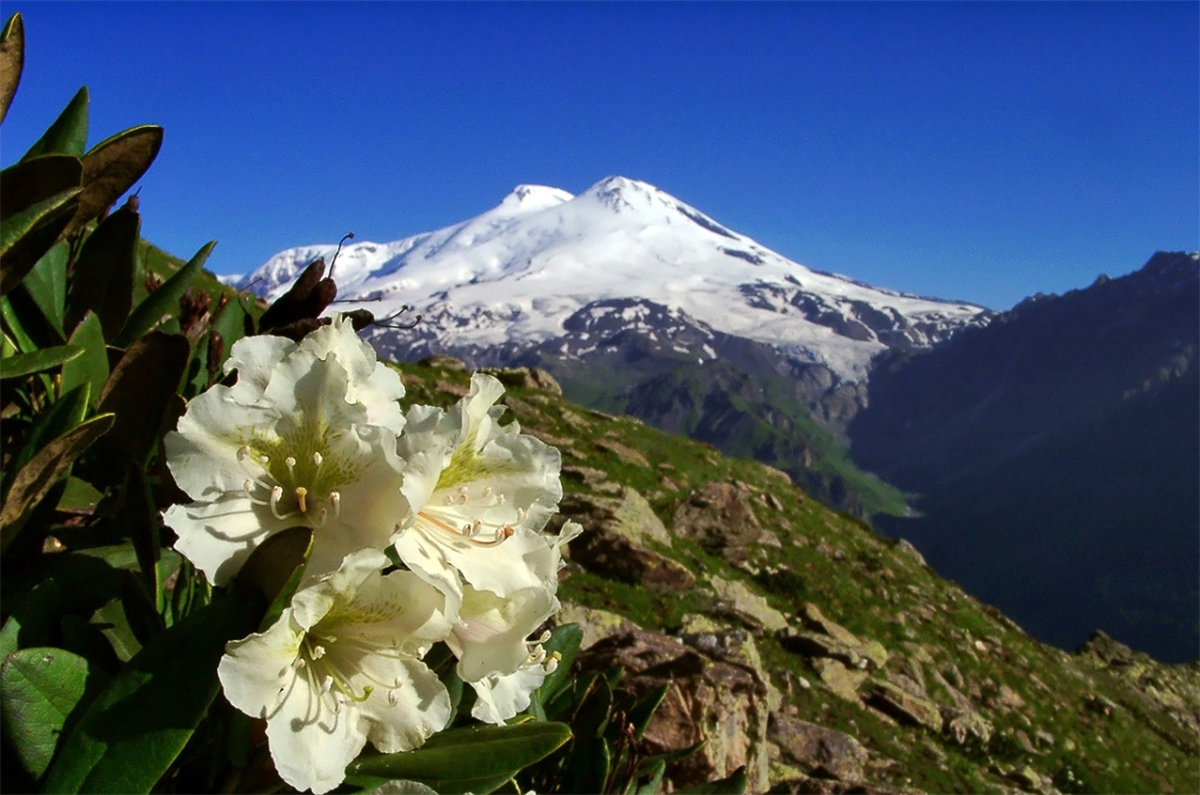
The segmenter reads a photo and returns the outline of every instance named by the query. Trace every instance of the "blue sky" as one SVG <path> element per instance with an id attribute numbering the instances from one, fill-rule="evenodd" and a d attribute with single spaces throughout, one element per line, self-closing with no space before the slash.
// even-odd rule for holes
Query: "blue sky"
<path id="1" fill-rule="evenodd" d="M 519 183 L 549 184 L 575 193 L 614 173 L 647 181 L 796 261 L 891 288 L 1007 308 L 1028 294 L 1084 287 L 1102 272 L 1115 276 L 1138 268 L 1155 250 L 1200 248 L 1200 3 L 487 3 L 37 3 L 5 2 L 3 16 L 22 11 L 28 40 L 25 73 L 0 137 L 2 163 L 13 163 L 85 83 L 92 93 L 90 144 L 137 123 L 158 123 L 166 129 L 163 151 L 140 185 L 144 237 L 184 258 L 215 237 L 210 267 L 220 273 L 249 271 L 284 247 L 336 241 L 344 232 L 382 242 L 452 224 L 489 209 Z"/>

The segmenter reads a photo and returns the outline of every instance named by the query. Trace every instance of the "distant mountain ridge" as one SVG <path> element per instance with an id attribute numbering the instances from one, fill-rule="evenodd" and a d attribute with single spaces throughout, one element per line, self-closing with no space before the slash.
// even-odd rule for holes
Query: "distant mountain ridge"
<path id="1" fill-rule="evenodd" d="M 924 516 L 906 520 L 880 519 L 881 528 L 914 542 L 938 570 L 1006 611 L 1036 636 L 1066 648 L 1078 644 L 1098 626 L 1125 642 L 1169 661 L 1194 660 L 1200 651 L 1197 604 L 1200 599 L 1200 437 L 1200 254 L 1159 252 L 1138 271 L 1059 296 L 1031 298 L 995 318 L 987 328 L 972 329 L 927 352 L 885 355 L 872 372 L 867 408 L 848 426 L 854 460 L 918 497 L 914 505 Z"/>

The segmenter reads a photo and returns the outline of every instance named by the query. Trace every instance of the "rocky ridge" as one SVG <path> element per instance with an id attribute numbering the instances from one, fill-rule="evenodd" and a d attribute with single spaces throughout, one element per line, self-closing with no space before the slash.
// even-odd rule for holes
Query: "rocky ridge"
<path id="1" fill-rule="evenodd" d="M 555 380 L 535 367 L 492 371 L 510 388 L 505 405 L 525 429 L 563 452 L 563 516 L 583 523 L 587 533 L 571 545 L 559 590 L 565 606 L 559 618 L 584 628 L 583 669 L 625 668 L 625 684 L 641 694 L 669 682 L 672 687 L 642 740 L 647 752 L 684 749 L 704 739 L 701 750 L 671 766 L 666 783 L 675 789 L 747 768 L 751 792 L 1187 792 L 1200 790 L 1200 662 L 1168 667 L 1099 633 L 1073 655 L 1035 641 L 1004 615 L 936 575 L 910 543 L 881 538 L 859 521 L 808 498 L 785 474 L 757 462 L 725 458 L 708 445 L 664 434 L 633 419 L 580 408 L 564 401 Z M 464 392 L 469 372 L 457 360 L 442 357 L 400 366 L 412 400 L 433 403 Z"/>

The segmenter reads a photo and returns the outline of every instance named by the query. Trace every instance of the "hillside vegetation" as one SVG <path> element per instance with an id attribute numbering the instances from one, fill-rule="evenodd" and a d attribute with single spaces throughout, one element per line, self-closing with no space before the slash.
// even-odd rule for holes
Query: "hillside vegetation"
<path id="1" fill-rule="evenodd" d="M 672 689 L 644 738 L 650 750 L 687 746 L 700 738 L 708 740 L 701 752 L 675 765 L 667 777 L 680 786 L 748 765 L 750 791 L 809 792 L 954 791 L 967 792 L 1192 792 L 1200 790 L 1200 664 L 1165 666 L 1098 633 L 1074 655 L 1035 641 L 1004 615 L 935 574 L 911 545 L 879 537 L 859 521 L 810 499 L 782 473 L 757 462 L 724 457 L 709 446 L 655 430 L 634 419 L 580 408 L 565 401 L 556 382 L 541 370 L 494 370 L 510 388 L 505 403 L 523 429 L 562 449 L 564 484 L 563 515 L 583 522 L 587 533 L 572 544 L 560 591 L 566 605 L 562 620 L 583 623 L 587 649 L 580 659 L 584 668 L 622 664 L 633 687 L 647 690 L 668 681 Z M 469 373 L 456 359 L 436 358 L 400 366 L 412 401 L 444 403 L 465 391 Z"/>

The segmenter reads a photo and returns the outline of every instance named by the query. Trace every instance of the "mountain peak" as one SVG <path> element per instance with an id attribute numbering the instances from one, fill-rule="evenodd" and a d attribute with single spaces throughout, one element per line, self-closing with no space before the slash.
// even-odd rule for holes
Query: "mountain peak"
<path id="1" fill-rule="evenodd" d="M 581 194 L 580 198 L 591 199 L 619 213 L 623 209 L 643 209 L 657 205 L 674 209 L 675 202 L 666 194 L 651 184 L 621 176 L 609 176 L 593 185 Z"/>
<path id="2" fill-rule="evenodd" d="M 547 186 L 530 184 L 519 184 L 502 201 L 500 207 L 519 208 L 525 210 L 539 210 L 569 201 L 574 198 L 572 194 L 562 189 Z"/>

